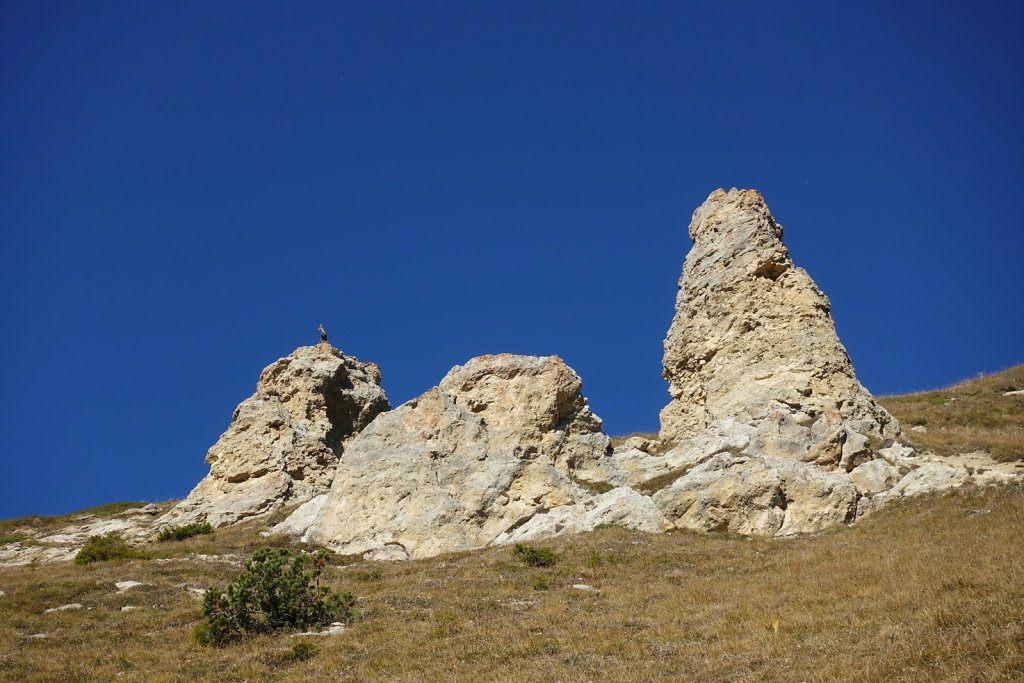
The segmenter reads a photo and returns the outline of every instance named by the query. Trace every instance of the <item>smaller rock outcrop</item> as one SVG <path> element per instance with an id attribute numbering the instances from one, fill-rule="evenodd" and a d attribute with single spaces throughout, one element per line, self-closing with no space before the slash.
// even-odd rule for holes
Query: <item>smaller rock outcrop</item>
<path id="1" fill-rule="evenodd" d="M 180 524 L 204 518 L 215 527 L 305 501 L 327 492 L 334 478 L 337 464 L 349 440 L 389 406 L 377 364 L 360 362 L 323 342 L 314 346 L 300 347 L 288 356 L 272 363 L 260 375 L 255 394 L 241 403 L 234 412 L 231 425 L 209 451 L 205 459 L 212 469 L 187 497 L 164 516 L 159 522 Z"/>
<path id="2" fill-rule="evenodd" d="M 329 495 L 307 533 L 307 539 L 346 554 L 366 554 L 374 558 L 403 559 L 484 547 L 550 509 L 588 499 L 592 495 L 573 480 L 597 476 L 610 451 L 608 438 L 601 432 L 601 421 L 588 409 L 579 376 L 559 358 L 503 355 L 477 357 L 452 369 L 438 386 L 375 420 L 348 445 Z M 295 520 L 285 522 L 294 529 Z"/>

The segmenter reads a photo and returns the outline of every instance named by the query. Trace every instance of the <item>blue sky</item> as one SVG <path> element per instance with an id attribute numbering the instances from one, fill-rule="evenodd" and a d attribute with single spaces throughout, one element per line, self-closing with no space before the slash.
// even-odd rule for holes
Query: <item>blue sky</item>
<path id="1" fill-rule="evenodd" d="M 837 327 L 863 383 L 877 394 L 926 389 L 1024 362 L 1022 186 L 1024 165 L 1022 9 L 1018 3 L 864 2 L 588 2 L 143 2 L 5 2 L 0 12 L 0 204 L 4 240 L 0 269 L 5 315 L 0 350 L 7 366 L 0 415 L 0 517 L 59 513 L 116 500 L 161 500 L 184 496 L 208 469 L 202 460 L 265 365 L 316 338 L 321 321 L 339 349 L 382 367 L 385 387 L 396 406 L 435 385 L 452 366 L 483 353 L 559 354 L 581 374 L 591 405 L 611 434 L 653 430 L 668 394 L 659 367 L 693 210 L 715 187 L 758 187 L 783 226 L 791 253 L 831 298 Z"/>

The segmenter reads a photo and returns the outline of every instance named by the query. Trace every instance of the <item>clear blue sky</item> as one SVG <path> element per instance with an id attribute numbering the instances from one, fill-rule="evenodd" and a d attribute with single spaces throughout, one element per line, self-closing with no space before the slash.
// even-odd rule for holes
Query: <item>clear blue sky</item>
<path id="1" fill-rule="evenodd" d="M 323 2 L 7 2 L 0 9 L 0 285 L 3 296 L 0 517 L 59 513 L 114 500 L 160 500 L 184 496 L 209 469 L 202 460 L 268 363 L 316 340 L 319 322 L 344 352 L 379 364 L 394 405 L 428 390 L 453 366 L 482 353 L 558 354 L 580 373 L 593 408 L 611 434 L 657 429 L 657 414 L 668 398 L 659 367 L 693 209 L 717 186 L 759 188 L 783 226 L 791 253 L 831 298 L 838 329 L 864 384 L 878 394 L 927 389 L 1024 361 L 1023 91 L 1022 5 L 1010 2 Z"/>

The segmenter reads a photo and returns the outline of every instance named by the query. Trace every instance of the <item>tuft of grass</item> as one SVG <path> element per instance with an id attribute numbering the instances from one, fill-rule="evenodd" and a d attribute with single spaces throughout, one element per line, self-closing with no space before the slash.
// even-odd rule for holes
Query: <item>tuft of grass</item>
<path id="1" fill-rule="evenodd" d="M 679 468 L 652 478 L 644 482 L 635 487 L 637 491 L 646 495 L 650 495 L 669 486 L 678 479 L 687 473 L 690 468 L 689 467 Z"/>
<path id="2" fill-rule="evenodd" d="M 608 565 L 613 565 L 618 562 L 618 558 L 614 555 L 610 553 L 602 553 L 598 551 L 592 551 L 585 562 L 586 566 L 592 569 Z"/>
<path id="3" fill-rule="evenodd" d="M 927 426 L 927 433 L 908 430 L 906 437 L 917 447 L 945 455 L 974 451 L 986 451 L 995 459 L 1003 462 L 1024 461 L 1024 395 L 1004 395 L 1010 391 L 1024 389 L 1024 365 L 1019 365 L 1001 372 L 968 380 L 939 391 L 923 392 L 898 396 L 879 397 L 878 401 L 903 424 L 913 426 Z"/>
<path id="4" fill-rule="evenodd" d="M 615 486 L 607 482 L 593 481 L 577 477 L 570 477 L 572 481 L 591 493 L 598 494 L 602 494 L 612 490 Z"/>
<path id="5" fill-rule="evenodd" d="M 317 655 L 320 651 L 320 647 L 312 643 L 306 642 L 300 642 L 295 644 L 292 648 L 285 653 L 282 658 L 288 662 L 295 662 L 308 661 Z"/>
<path id="6" fill-rule="evenodd" d="M 383 570 L 379 567 L 374 567 L 367 570 L 355 570 L 349 573 L 354 580 L 361 582 L 376 582 L 381 580 L 383 576 Z"/>
<path id="7" fill-rule="evenodd" d="M 13 534 L 4 535 L 0 536 L 0 545 L 19 542 L 26 541 L 29 537 L 25 534 L 20 534 L 17 533 Z"/>

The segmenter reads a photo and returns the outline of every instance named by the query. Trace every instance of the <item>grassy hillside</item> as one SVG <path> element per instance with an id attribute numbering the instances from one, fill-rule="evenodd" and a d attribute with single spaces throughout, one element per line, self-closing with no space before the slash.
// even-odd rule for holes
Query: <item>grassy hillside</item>
<path id="1" fill-rule="evenodd" d="M 36 515 L 12 519 L 0 520 L 0 544 L 27 540 L 54 532 L 72 522 L 78 517 L 91 516 L 99 519 L 106 518 L 133 508 L 139 508 L 148 504 L 143 502 L 116 502 L 57 516 L 46 516 Z"/>
<path id="2" fill-rule="evenodd" d="M 105 680 L 296 680 L 635 681 L 658 680 L 1006 680 L 1024 680 L 1024 488 L 1018 486 L 924 497 L 895 506 L 849 529 L 784 541 L 680 533 L 655 536 L 614 528 L 548 542 L 560 558 L 552 568 L 531 568 L 513 558 L 508 549 L 492 549 L 405 563 L 348 565 L 341 559 L 329 569 L 328 584 L 357 594 L 360 616 L 343 635 L 321 637 L 264 636 L 219 649 L 195 645 L 189 635 L 202 610 L 192 588 L 225 583 L 240 571 L 234 563 L 262 543 L 257 522 L 152 549 L 170 559 L 112 561 L 83 566 L 67 563 L 3 569 L 0 577 L 0 677 L 16 681 Z M 304 662 L 291 655 L 297 642 L 311 642 L 320 649 Z M 138 580 L 146 585 L 118 593 L 115 581 Z M 79 602 L 85 609 L 45 613 L 45 609 Z"/>
<path id="3" fill-rule="evenodd" d="M 559 556 L 552 568 L 528 567 L 504 547 L 403 563 L 370 563 L 336 556 L 325 572 L 329 586 L 356 594 L 359 614 L 344 634 L 324 637 L 261 636 L 221 648 L 197 645 L 189 635 L 202 616 L 198 589 L 234 580 L 252 550 L 286 541 L 259 535 L 272 520 L 254 521 L 184 541 L 148 545 L 152 557 L 78 565 L 68 562 L 0 568 L 0 679 L 15 681 L 269 681 L 286 680 L 631 681 L 672 680 L 787 681 L 1021 681 L 1024 672 L 1024 483 L 996 488 L 960 490 L 902 501 L 848 528 L 787 540 L 681 533 L 651 535 L 614 528 L 543 542 Z M 922 420 L 928 433 L 907 432 L 918 445 L 937 451 L 985 448 L 1011 459 L 1021 446 L 1021 398 L 1002 394 L 1022 387 L 1023 367 L 934 392 L 881 399 L 907 426 Z M 83 514 L 110 515 L 136 504 L 116 504 L 56 518 L 25 518 L 0 522 L 0 534 L 50 532 Z M 143 585 L 118 592 L 116 581 L 140 581 Z M 46 612 L 75 602 L 83 608 Z"/>
<path id="4" fill-rule="evenodd" d="M 1005 395 L 1009 392 L 1024 390 L 1024 364 L 1001 372 L 965 381 L 945 389 L 888 397 L 878 399 L 901 423 L 908 437 L 917 446 L 942 454 L 984 450 L 1000 461 L 1024 460 L 1024 394 Z M 915 426 L 923 426 L 927 432 L 911 430 Z"/>

